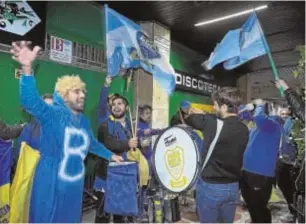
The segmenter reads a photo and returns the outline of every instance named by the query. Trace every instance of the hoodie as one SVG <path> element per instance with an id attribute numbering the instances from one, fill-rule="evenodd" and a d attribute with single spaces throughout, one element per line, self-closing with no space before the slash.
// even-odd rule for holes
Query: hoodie
<path id="1" fill-rule="evenodd" d="M 22 75 L 20 81 L 20 96 L 21 104 L 26 111 L 36 118 L 41 125 L 40 160 L 37 166 L 34 178 L 32 190 L 29 221 L 37 223 L 72 223 L 81 222 L 81 218 L 83 187 L 85 171 L 84 160 L 89 150 L 94 154 L 105 159 L 110 160 L 112 153 L 94 138 L 89 121 L 83 114 L 74 115 L 68 107 L 64 103 L 63 99 L 55 92 L 53 97 L 54 101 L 54 106 L 48 105 L 42 100 L 37 91 L 34 76 L 28 76 Z"/>
<path id="2" fill-rule="evenodd" d="M 98 108 L 98 112 L 97 116 L 98 120 L 98 126 L 100 126 L 103 121 L 104 121 L 111 115 L 108 103 L 108 100 L 109 88 L 104 86 L 101 88 L 99 101 Z"/>
<path id="3" fill-rule="evenodd" d="M 246 150 L 244 154 L 243 166 L 243 170 L 260 175 L 264 176 L 273 177 L 275 176 L 275 170 L 278 154 L 280 144 L 281 132 L 281 128 L 280 118 L 276 116 L 269 116 L 265 115 L 264 110 L 264 106 L 257 106 L 254 113 L 254 121 L 256 126 L 251 131 L 249 135 L 249 141 Z"/>
<path id="4" fill-rule="evenodd" d="M 116 121 L 111 114 L 107 119 L 102 122 L 98 130 L 98 140 L 108 147 L 114 153 L 122 155 L 130 149 L 128 142 L 130 138 L 131 140 L 132 135 L 130 123 L 129 119 L 126 118 L 125 124 L 127 126 L 123 127 L 120 122 Z M 96 175 L 93 188 L 98 191 L 103 191 L 106 189 L 107 169 L 108 163 L 104 159 L 98 158 L 95 169 L 95 175 Z"/>

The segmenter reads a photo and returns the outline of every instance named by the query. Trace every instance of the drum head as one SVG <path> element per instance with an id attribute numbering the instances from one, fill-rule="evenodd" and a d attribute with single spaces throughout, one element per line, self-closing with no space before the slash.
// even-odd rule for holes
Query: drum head
<path id="1" fill-rule="evenodd" d="M 159 136 L 155 142 L 153 150 L 153 169 L 158 180 L 163 187 L 167 190 L 173 193 L 179 193 L 188 190 L 193 184 L 197 177 L 199 166 L 199 158 L 197 146 L 190 134 L 185 128 L 176 126 L 167 129 Z"/>

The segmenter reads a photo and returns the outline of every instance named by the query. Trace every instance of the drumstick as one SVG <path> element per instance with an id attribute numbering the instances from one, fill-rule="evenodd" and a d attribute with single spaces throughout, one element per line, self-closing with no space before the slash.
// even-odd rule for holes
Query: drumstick
<path id="1" fill-rule="evenodd" d="M 180 108 L 179 109 L 179 113 L 182 124 L 185 124 L 185 121 L 182 115 Z"/>
<path id="2" fill-rule="evenodd" d="M 138 89 L 139 79 L 139 68 L 137 71 L 136 77 L 137 75 L 136 82 L 136 101 L 137 99 L 136 108 L 136 115 L 135 130 L 135 138 L 137 138 L 137 130 L 138 124 L 139 108 L 139 96 L 138 91 L 139 93 Z"/>
<path id="3" fill-rule="evenodd" d="M 96 201 L 99 199 L 93 194 L 92 194 L 84 188 L 85 189 L 83 189 L 85 194 L 86 194 L 94 200 Z"/>
<path id="4" fill-rule="evenodd" d="M 134 132 L 135 138 L 137 138 L 137 134 L 138 120 L 138 113 L 139 113 L 138 109 L 139 111 L 138 107 L 139 107 L 137 104 L 136 112 L 136 116 L 135 129 L 135 134 Z"/>
<path id="5" fill-rule="evenodd" d="M 131 130 L 132 128 L 132 133 L 133 139 L 135 137 L 133 124 L 132 115 L 130 107 L 128 107 L 130 120 Z"/>

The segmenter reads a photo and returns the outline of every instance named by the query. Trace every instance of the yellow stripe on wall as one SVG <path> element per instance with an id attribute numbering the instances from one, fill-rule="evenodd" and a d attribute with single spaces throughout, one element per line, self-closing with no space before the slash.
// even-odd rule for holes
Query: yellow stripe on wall
<path id="1" fill-rule="evenodd" d="M 191 106 L 193 108 L 200 109 L 206 112 L 211 113 L 215 113 L 215 111 L 213 107 L 213 105 L 204 104 L 192 103 Z"/>

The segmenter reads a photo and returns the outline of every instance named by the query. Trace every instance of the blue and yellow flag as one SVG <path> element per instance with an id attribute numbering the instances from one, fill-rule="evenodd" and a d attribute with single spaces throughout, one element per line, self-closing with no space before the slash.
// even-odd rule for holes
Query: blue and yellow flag
<path id="1" fill-rule="evenodd" d="M 1 139 L 0 140 L 0 223 L 8 223 L 9 211 L 10 211 L 9 202 L 10 194 L 9 196 L 10 186 L 10 180 L 11 168 L 13 160 L 12 143 L 11 141 L 5 141 Z"/>
<path id="2" fill-rule="evenodd" d="M 31 194 L 33 182 L 36 167 L 40 158 L 40 155 L 38 151 L 33 149 L 24 142 L 22 142 L 21 147 L 20 154 L 14 178 L 10 192 L 10 202 L 11 210 L 9 218 L 10 223 L 29 223 L 29 212 L 30 208 Z"/>

